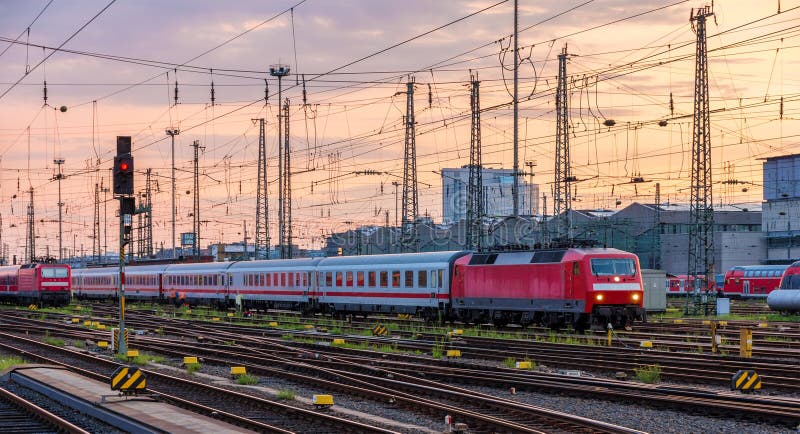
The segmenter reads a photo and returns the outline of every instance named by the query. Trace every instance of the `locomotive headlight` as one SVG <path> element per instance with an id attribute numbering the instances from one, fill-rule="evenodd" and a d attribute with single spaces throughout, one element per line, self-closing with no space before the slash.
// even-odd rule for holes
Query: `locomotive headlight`
<path id="1" fill-rule="evenodd" d="M 614 278 L 614 282 L 618 282 L 620 281 L 620 277 L 619 276 L 615 276 Z"/>
<path id="2" fill-rule="evenodd" d="M 604 298 L 603 294 L 596 294 L 596 297 L 595 297 L 597 301 L 602 301 Z"/>
<path id="3" fill-rule="evenodd" d="M 640 295 L 638 293 L 634 293 L 632 296 L 633 301 L 638 301 L 640 299 Z"/>

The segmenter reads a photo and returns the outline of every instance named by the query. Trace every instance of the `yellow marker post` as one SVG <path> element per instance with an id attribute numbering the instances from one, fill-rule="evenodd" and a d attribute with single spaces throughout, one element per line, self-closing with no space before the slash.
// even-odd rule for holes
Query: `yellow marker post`
<path id="1" fill-rule="evenodd" d="M 717 354 L 718 350 L 717 322 L 712 322 L 711 325 L 711 350 L 713 354 Z"/>
<path id="2" fill-rule="evenodd" d="M 740 357 L 747 358 L 752 357 L 752 347 L 753 341 L 752 334 L 752 330 L 747 328 L 740 328 Z"/>

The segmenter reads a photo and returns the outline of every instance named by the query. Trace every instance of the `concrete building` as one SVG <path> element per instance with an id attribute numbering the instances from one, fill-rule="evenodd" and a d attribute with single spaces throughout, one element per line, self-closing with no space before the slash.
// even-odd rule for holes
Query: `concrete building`
<path id="1" fill-rule="evenodd" d="M 486 216 L 490 218 L 503 217 L 513 215 L 513 197 L 512 193 L 513 181 L 513 169 L 495 169 L 483 168 L 482 173 L 483 197 Z M 466 218 L 466 209 L 469 175 L 469 167 L 447 168 L 441 170 L 443 210 L 442 219 L 444 223 L 453 223 Z M 519 178 L 519 214 L 529 216 L 539 214 L 539 184 L 530 184 L 524 181 L 524 177 Z"/>
<path id="2" fill-rule="evenodd" d="M 767 158 L 763 164 L 763 186 L 764 198 L 762 218 L 762 226 L 766 241 L 766 252 L 765 263 L 772 264 L 778 264 L 789 263 L 800 258 L 800 154 Z"/>

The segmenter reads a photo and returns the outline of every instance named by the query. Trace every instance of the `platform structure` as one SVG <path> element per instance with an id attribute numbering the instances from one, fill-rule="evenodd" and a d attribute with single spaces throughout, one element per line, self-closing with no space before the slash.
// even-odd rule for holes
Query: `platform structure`
<path id="1" fill-rule="evenodd" d="M 119 396 L 109 388 L 109 384 L 91 379 L 72 372 L 62 367 L 43 365 L 23 365 L 8 369 L 0 375 L 0 381 L 10 381 L 46 395 L 75 410 L 132 433 L 176 433 L 180 434 L 199 433 L 249 433 L 250 431 L 185 409 L 144 397 L 130 398 Z"/>

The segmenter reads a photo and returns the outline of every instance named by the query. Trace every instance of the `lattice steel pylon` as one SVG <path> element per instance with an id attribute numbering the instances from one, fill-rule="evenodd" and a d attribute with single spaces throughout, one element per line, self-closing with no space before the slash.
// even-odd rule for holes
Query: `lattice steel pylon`
<path id="1" fill-rule="evenodd" d="M 137 236 L 135 242 L 136 254 L 139 259 L 150 258 L 153 254 L 152 225 L 152 195 L 151 170 L 149 167 L 146 171 L 145 191 L 139 193 L 140 202 L 135 212 L 137 219 Z"/>
<path id="2" fill-rule="evenodd" d="M 690 20 L 696 33 L 696 58 L 694 104 L 694 119 L 690 195 L 690 216 L 688 240 L 688 276 L 694 278 L 692 291 L 688 291 L 686 313 L 696 313 L 700 300 L 700 290 L 704 289 L 708 293 L 708 279 L 714 279 L 714 222 L 710 130 L 706 28 L 706 19 L 714 14 L 710 6 L 697 9 L 693 9 Z M 690 312 L 690 300 L 694 296 L 694 312 Z"/>
<path id="3" fill-rule="evenodd" d="M 253 119 L 253 121 L 259 123 L 259 139 L 257 181 L 255 236 L 255 245 L 254 247 L 256 259 L 269 259 L 270 238 L 269 234 L 268 193 L 267 165 L 265 131 L 265 118 Z"/>
<path id="4" fill-rule="evenodd" d="M 290 259 L 293 257 L 292 246 L 291 179 L 290 151 L 289 140 L 289 112 L 290 102 L 287 97 L 282 108 L 282 121 L 284 125 L 283 132 L 283 145 L 279 148 L 280 182 L 279 212 L 280 254 L 282 259 Z"/>
<path id="5" fill-rule="evenodd" d="M 482 237 L 483 197 L 482 176 L 481 135 L 480 122 L 479 83 L 477 73 L 471 77 L 470 105 L 471 109 L 471 136 L 467 204 L 465 228 L 465 249 L 470 250 L 480 251 L 482 247 Z"/>
<path id="6" fill-rule="evenodd" d="M 401 241 L 404 250 L 416 251 L 418 247 L 416 221 L 418 214 L 418 188 L 416 158 L 414 103 L 414 80 L 413 76 L 407 84 L 407 108 L 405 118 L 405 136 L 402 204 Z"/>
<path id="7" fill-rule="evenodd" d="M 100 235 L 100 185 L 96 182 L 94 192 L 94 209 L 93 232 L 93 237 L 92 256 L 95 262 L 100 262 L 100 251 L 101 253 Z"/>
<path id="8" fill-rule="evenodd" d="M 651 264 L 651 269 L 659 269 L 661 265 L 661 204 L 660 183 L 655 183 L 655 191 L 654 206 L 655 210 L 654 214 L 652 247 Z"/>
<path id="9" fill-rule="evenodd" d="M 35 223 L 34 190 L 31 186 L 29 190 L 30 196 L 30 201 L 27 208 L 27 247 L 26 257 L 29 263 L 33 263 L 36 262 L 36 258 L 35 254 L 36 250 L 35 243 Z"/>
<path id="10" fill-rule="evenodd" d="M 559 63 L 558 80 L 556 95 L 556 103 L 557 121 L 554 181 L 553 204 L 554 208 L 553 212 L 556 226 L 555 237 L 563 240 L 572 238 L 571 210 L 571 184 L 574 180 L 571 174 L 569 139 L 569 122 L 566 67 L 567 56 L 567 49 L 566 44 L 558 56 Z M 565 213 L 562 219 L 561 213 Z"/>

